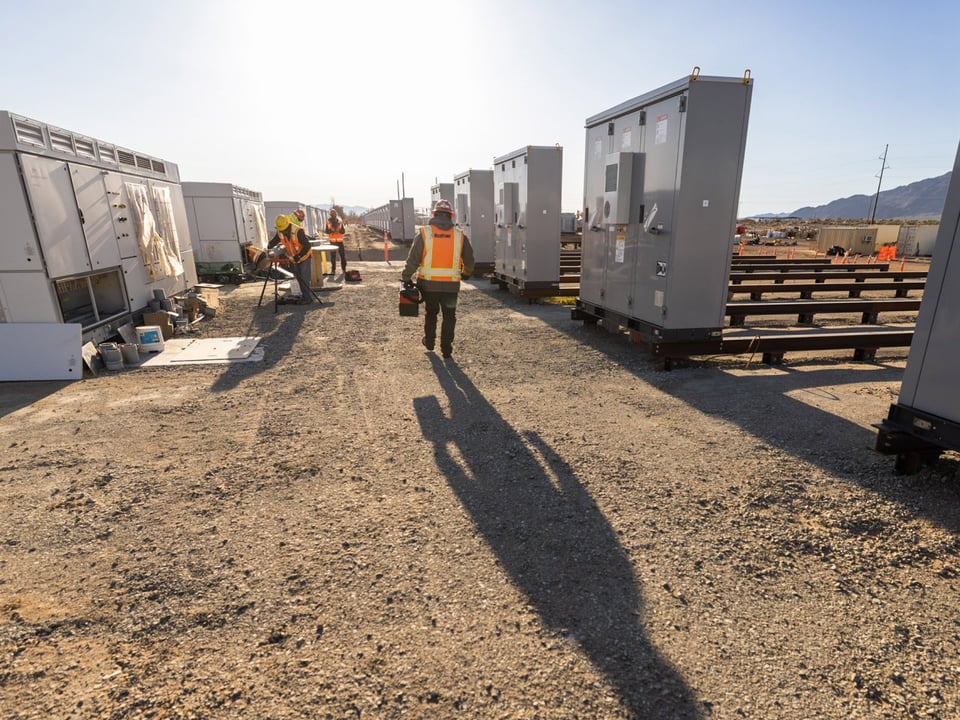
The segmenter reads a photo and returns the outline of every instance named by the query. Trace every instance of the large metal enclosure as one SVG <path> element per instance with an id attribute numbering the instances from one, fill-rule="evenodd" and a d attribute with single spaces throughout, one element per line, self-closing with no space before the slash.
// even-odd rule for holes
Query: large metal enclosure
<path id="1" fill-rule="evenodd" d="M 269 238 L 262 195 L 258 192 L 227 183 L 183 182 L 182 187 L 198 275 L 202 278 L 211 278 L 222 282 L 240 278 L 245 274 L 245 265 L 250 261 L 245 247 L 251 246 L 258 250 L 265 250 Z"/>
<path id="2" fill-rule="evenodd" d="M 621 323 L 639 332 L 641 338 L 676 341 L 719 338 L 724 319 L 731 254 L 731 240 L 736 218 L 752 88 L 749 72 L 742 78 L 690 76 L 633 99 L 587 119 L 581 280 L 579 307 L 588 314 L 617 318 Z"/>
<path id="3" fill-rule="evenodd" d="M 437 183 L 431 187 L 431 210 L 440 199 L 447 200 L 454 208 L 455 196 L 454 183 Z"/>
<path id="4" fill-rule="evenodd" d="M 494 222 L 494 174 L 492 170 L 479 170 L 471 169 L 454 176 L 454 199 L 455 221 L 468 237 L 474 252 L 475 264 L 475 273 L 491 272 L 494 268 L 495 245 Z"/>
<path id="5" fill-rule="evenodd" d="M 495 211 L 495 275 L 502 281 L 523 288 L 548 288 L 559 285 L 560 263 L 560 214 L 562 179 L 562 148 L 558 146 L 528 146 L 494 159 Z"/>
<path id="6" fill-rule="evenodd" d="M 960 349 L 960 150 L 958 150 L 940 224 L 935 246 L 897 403 L 891 406 L 887 421 L 882 424 L 877 449 L 899 453 L 897 469 L 903 472 L 913 472 L 925 457 L 922 450 L 933 447 L 932 458 L 943 448 L 960 450 L 960 386 L 957 382 L 956 358 Z"/>
<path id="7" fill-rule="evenodd" d="M 81 325 L 83 342 L 104 340 L 148 305 L 158 291 L 166 297 L 190 288 L 197 280 L 179 173 L 176 164 L 4 111 L 0 111 L 0 242 L 0 323 L 75 323 Z"/>

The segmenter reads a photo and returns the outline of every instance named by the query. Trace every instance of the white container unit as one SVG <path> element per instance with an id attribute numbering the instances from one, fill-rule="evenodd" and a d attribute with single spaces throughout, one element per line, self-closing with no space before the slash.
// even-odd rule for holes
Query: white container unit
<path id="1" fill-rule="evenodd" d="M 897 257 L 908 256 L 932 256 L 936 245 L 939 228 L 939 223 L 926 225 L 904 225 L 900 227 L 897 240 Z"/>
<path id="2" fill-rule="evenodd" d="M 310 205 L 305 207 L 305 230 L 308 236 L 313 238 L 318 237 L 324 233 L 327 219 L 327 210 L 319 207 Z"/>
<path id="3" fill-rule="evenodd" d="M 268 235 L 271 238 L 276 232 L 275 220 L 277 216 L 282 215 L 290 216 L 297 209 L 306 209 L 305 204 L 295 201 L 264 201 L 265 217 Z M 304 228 L 306 232 L 306 222 Z"/>
<path id="4" fill-rule="evenodd" d="M 474 252 L 476 273 L 491 272 L 494 268 L 495 241 L 494 224 L 494 174 L 492 170 L 477 170 L 471 169 L 456 175 L 454 181 L 454 199 L 455 221 L 468 237 Z"/>
<path id="5" fill-rule="evenodd" d="M 562 180 L 562 148 L 558 146 L 528 146 L 494 160 L 496 261 L 495 274 L 502 280 L 524 288 L 550 288 L 559 285 L 560 265 L 560 207 Z"/>
<path id="6" fill-rule="evenodd" d="M 105 340 L 160 293 L 166 298 L 196 284 L 193 254 L 177 165 L 6 111 L 0 113 L 0 244 L 0 322 L 19 323 L 42 322 L 80 324 L 84 342 Z"/>
<path id="7" fill-rule="evenodd" d="M 183 182 L 182 187 L 197 271 L 199 277 L 220 282 L 237 281 L 246 274 L 245 267 L 250 261 L 246 248 L 250 245 L 258 251 L 265 250 L 269 238 L 262 195 L 258 192 L 227 183 L 195 182 Z"/>

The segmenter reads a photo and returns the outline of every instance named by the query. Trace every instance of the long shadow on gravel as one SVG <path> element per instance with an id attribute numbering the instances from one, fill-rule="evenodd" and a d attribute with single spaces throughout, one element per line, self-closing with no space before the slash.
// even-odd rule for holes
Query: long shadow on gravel
<path id="1" fill-rule="evenodd" d="M 955 480 L 960 464 L 949 458 L 941 459 L 933 468 L 908 477 L 894 475 L 894 456 L 878 456 L 873 450 L 877 433 L 845 418 L 839 397 L 836 412 L 828 412 L 802 400 L 825 392 L 824 387 L 901 381 L 903 368 L 868 362 L 855 369 L 829 367 L 838 360 L 820 358 L 796 360 L 778 368 L 779 373 L 733 375 L 716 368 L 687 368 L 668 373 L 653 370 L 656 362 L 648 352 L 627 342 L 626 338 L 569 319 L 569 309 L 523 303 L 504 291 L 489 291 L 491 295 L 513 311 L 538 317 L 578 342 L 585 343 L 635 374 L 638 378 L 706 413 L 733 423 L 762 442 L 906 506 L 915 515 L 928 518 L 951 532 L 960 533 L 960 487 Z M 886 417 L 886 407 L 873 421 L 881 422 Z M 711 374 L 705 383 L 703 373 Z"/>
<path id="2" fill-rule="evenodd" d="M 264 358 L 262 362 L 251 362 L 226 365 L 224 370 L 211 387 L 212 392 L 222 392 L 234 389 L 243 380 L 258 374 L 271 370 L 289 354 L 304 323 L 305 313 L 320 310 L 316 304 L 300 306 L 287 306 L 285 316 L 282 309 L 274 315 L 272 297 L 268 303 L 265 297 L 263 305 L 256 309 L 245 336 L 261 336 L 260 345 L 264 346 Z"/>
<path id="3" fill-rule="evenodd" d="M 618 692 L 622 701 L 635 717 L 667 720 L 702 717 L 689 688 L 646 637 L 638 619 L 643 611 L 642 599 L 629 561 L 607 520 L 578 480 L 575 473 L 536 433 L 515 431 L 491 406 L 454 362 L 431 357 L 439 381 L 450 402 L 449 417 L 436 397 L 414 398 L 414 406 L 424 437 L 433 443 L 438 466 L 510 577 L 538 611 L 545 625 L 572 643 L 576 643 Z M 455 446 L 459 458 L 452 456 L 449 447 Z"/>
<path id="4" fill-rule="evenodd" d="M 928 518 L 954 533 L 960 533 L 960 488 L 948 476 L 956 474 L 956 462 L 946 459 L 939 460 L 940 473 L 905 478 L 894 474 L 894 456 L 879 456 L 874 451 L 876 431 L 843 418 L 842 398 L 831 394 L 828 387 L 900 381 L 904 371 L 897 367 L 864 364 L 860 369 L 820 367 L 829 361 L 821 360 L 781 367 L 776 375 L 732 375 L 713 370 L 709 383 L 704 382 L 699 370 L 681 371 L 662 384 L 660 388 L 705 413 L 734 423 L 761 442 L 774 447 L 908 507 L 912 513 Z M 835 412 L 829 412 L 806 402 L 807 397 L 816 402 L 834 404 Z M 805 365 L 816 363 L 816 369 L 805 369 Z M 881 414 L 874 422 L 885 419 Z"/>

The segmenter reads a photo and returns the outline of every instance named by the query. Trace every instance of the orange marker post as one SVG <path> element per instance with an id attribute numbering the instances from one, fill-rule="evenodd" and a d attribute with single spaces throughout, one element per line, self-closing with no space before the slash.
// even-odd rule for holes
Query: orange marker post
<path id="1" fill-rule="evenodd" d="M 388 237 L 387 231 L 384 231 L 383 235 L 384 243 L 384 261 L 389 263 Z"/>

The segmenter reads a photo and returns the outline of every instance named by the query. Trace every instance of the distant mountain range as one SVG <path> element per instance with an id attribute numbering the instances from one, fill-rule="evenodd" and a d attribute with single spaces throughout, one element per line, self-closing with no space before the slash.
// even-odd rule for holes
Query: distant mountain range
<path id="1" fill-rule="evenodd" d="M 941 216 L 950 179 L 951 171 L 941 176 L 922 180 L 879 193 L 875 218 L 879 219 L 928 220 L 938 220 Z M 870 219 L 875 195 L 855 195 L 847 198 L 835 200 L 824 205 L 803 207 L 789 213 L 766 214 L 755 216 L 764 218 L 793 217 L 804 219 Z"/>

